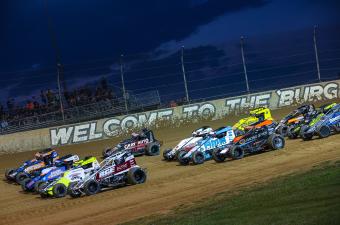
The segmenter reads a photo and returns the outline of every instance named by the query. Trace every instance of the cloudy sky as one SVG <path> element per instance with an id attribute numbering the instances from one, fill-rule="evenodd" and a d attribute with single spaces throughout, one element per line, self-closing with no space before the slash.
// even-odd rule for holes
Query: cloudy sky
<path id="1" fill-rule="evenodd" d="M 52 21 L 53 28 L 61 55 L 62 62 L 65 66 L 65 79 L 70 87 L 98 79 L 102 76 L 114 75 L 117 62 L 121 54 L 135 58 L 142 60 L 159 59 L 167 56 L 167 60 L 162 59 L 156 62 L 166 64 L 178 59 L 176 53 L 183 44 L 190 55 L 190 50 L 201 49 L 207 48 L 209 53 L 216 57 L 225 56 L 226 52 L 221 46 L 225 46 L 229 43 L 238 43 L 241 34 L 255 43 L 248 49 L 259 51 L 263 50 L 264 43 L 270 43 L 283 38 L 289 39 L 292 35 L 310 37 L 314 25 L 318 25 L 321 37 L 328 41 L 340 41 L 339 29 L 340 25 L 339 4 L 337 0 L 298 0 L 294 1 L 276 0 L 251 0 L 237 1 L 215 0 L 148 0 L 144 1 L 136 0 L 48 0 L 48 11 Z M 52 47 L 48 26 L 46 8 L 43 0 L 5 0 L 0 2 L 0 24 L 1 28 L 0 43 L 0 65 L 1 95 L 3 100 L 9 96 L 24 96 L 31 95 L 41 89 L 55 86 L 55 51 Z M 177 72 L 178 67 L 167 70 L 155 71 L 158 75 Z M 138 74 L 127 74 L 129 80 L 140 79 Z M 138 68 L 151 66 L 147 62 L 137 64 Z M 289 43 L 294 49 L 297 43 L 292 38 Z M 126 85 L 131 89 L 138 89 L 138 85 L 130 84 Z M 195 80 L 195 74 L 188 74 L 189 78 Z M 119 86 L 119 79 L 112 78 L 114 82 Z M 153 80 L 152 85 L 162 86 L 162 82 L 155 84 Z M 228 61 L 234 61 L 229 56 Z M 236 48 L 229 51 L 238 51 Z M 196 76 L 205 76 L 201 73 Z M 230 70 L 224 72 L 234 72 Z"/>

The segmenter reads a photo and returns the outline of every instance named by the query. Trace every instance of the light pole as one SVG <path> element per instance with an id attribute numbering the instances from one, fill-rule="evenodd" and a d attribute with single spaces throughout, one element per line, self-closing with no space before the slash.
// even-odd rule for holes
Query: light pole
<path id="1" fill-rule="evenodd" d="M 321 77 L 320 70 L 319 59 L 317 45 L 316 32 L 317 26 L 314 26 L 313 37 L 314 47 L 316 62 L 317 67 L 318 79 L 320 83 L 321 81 Z"/>
<path id="2" fill-rule="evenodd" d="M 249 94 L 250 91 L 249 86 L 247 71 L 245 59 L 244 52 L 244 38 L 242 35 L 240 39 L 241 48 L 241 52 L 243 64 L 245 78 L 246 84 L 247 93 Z"/>
<path id="3" fill-rule="evenodd" d="M 122 85 L 123 95 L 125 106 L 125 110 L 127 114 L 128 112 L 128 110 L 127 99 L 125 87 L 124 76 L 124 64 L 123 59 L 124 55 L 122 53 L 120 60 L 120 65 L 121 79 Z"/>
<path id="4" fill-rule="evenodd" d="M 56 37 L 53 27 L 52 22 L 52 20 L 49 14 L 48 5 L 48 0 L 44 0 L 45 12 L 47 19 L 48 25 L 48 29 L 51 41 L 52 47 L 54 48 L 55 52 L 56 61 L 57 71 L 57 76 L 58 92 L 60 105 L 60 109 L 62 116 L 63 121 L 65 120 L 64 109 L 62 100 L 61 85 L 60 78 L 62 75 L 62 69 L 61 56 L 59 48 L 57 44 Z"/>
<path id="5" fill-rule="evenodd" d="M 182 70 L 184 83 L 186 98 L 187 103 L 189 103 L 189 98 L 187 85 L 186 74 L 184 63 L 184 46 L 182 46 L 181 51 L 181 60 Z"/>

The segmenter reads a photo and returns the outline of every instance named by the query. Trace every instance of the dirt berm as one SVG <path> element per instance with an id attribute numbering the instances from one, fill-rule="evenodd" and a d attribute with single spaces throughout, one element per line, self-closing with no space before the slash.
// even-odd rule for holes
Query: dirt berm
<path id="1" fill-rule="evenodd" d="M 20 186 L 7 183 L 1 179 L 0 184 L 0 224 L 24 224 L 28 225 L 45 224 L 53 225 L 66 224 L 115 224 L 154 214 L 165 213 L 174 208 L 183 205 L 189 205 L 223 191 L 234 191 L 240 188 L 264 182 L 275 177 L 306 170 L 325 161 L 340 161 L 340 135 L 335 135 L 325 139 L 317 139 L 306 142 L 299 140 L 287 140 L 285 149 L 277 151 L 268 152 L 247 157 L 241 160 L 228 162 L 220 164 L 210 161 L 198 166 L 179 166 L 177 162 L 163 162 L 161 156 L 151 157 L 144 156 L 137 158 L 137 162 L 148 170 L 148 180 L 144 185 L 130 186 L 103 192 L 93 196 L 74 199 L 68 197 L 61 199 L 41 199 L 38 195 L 23 193 Z M 117 143 L 119 139 L 112 139 L 103 141 L 71 146 L 61 147 L 60 154 L 76 153 L 82 156 L 93 155 L 99 157 L 103 148 Z M 198 124 L 176 129 L 161 129 L 156 131 L 157 137 L 164 142 L 163 148 L 176 145 L 179 140 L 187 136 Z M 1 155 L 0 160 L 1 177 L 3 177 L 4 169 L 10 167 L 16 167 L 25 160 L 32 158 L 34 152 L 24 152 L 24 153 Z M 231 121 L 215 121 L 207 123 L 215 128 L 223 125 L 232 124 L 236 118 L 230 118 Z M 285 109 L 273 112 L 274 118 L 279 119 L 291 109 Z"/>

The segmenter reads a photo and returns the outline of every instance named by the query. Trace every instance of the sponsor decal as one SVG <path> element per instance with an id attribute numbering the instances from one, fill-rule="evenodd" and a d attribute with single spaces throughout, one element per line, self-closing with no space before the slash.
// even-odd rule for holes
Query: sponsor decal
<path id="1" fill-rule="evenodd" d="M 200 103 L 176 107 L 169 109 L 163 109 L 149 112 L 145 112 L 131 115 L 122 116 L 79 124 L 59 127 L 50 129 L 50 138 L 51 146 L 57 146 L 78 143 L 115 137 L 125 130 L 132 128 L 137 128 L 154 125 L 156 121 L 165 120 L 176 122 L 186 119 L 194 119 L 200 117 L 217 119 L 223 117 L 228 114 L 233 113 L 247 109 L 263 106 L 273 109 L 298 103 L 309 102 L 338 98 L 340 97 L 339 84 L 340 86 L 340 81 L 334 81 L 295 87 L 246 95 L 237 97 L 221 99 Z"/>

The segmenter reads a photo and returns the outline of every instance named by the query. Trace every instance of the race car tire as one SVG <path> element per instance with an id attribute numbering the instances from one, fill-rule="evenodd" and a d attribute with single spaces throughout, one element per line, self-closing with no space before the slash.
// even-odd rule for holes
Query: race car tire
<path id="1" fill-rule="evenodd" d="M 15 180 L 18 184 L 22 184 L 21 183 L 24 179 L 28 178 L 28 175 L 26 173 L 20 172 L 15 176 Z"/>
<path id="2" fill-rule="evenodd" d="M 276 150 L 284 148 L 285 144 L 285 138 L 284 140 L 283 136 L 275 134 L 273 134 L 269 136 L 268 141 L 269 146 L 274 150 Z"/>
<path id="3" fill-rule="evenodd" d="M 100 193 L 101 188 L 99 183 L 93 180 L 91 180 L 87 181 L 84 185 L 84 190 L 85 194 L 89 196 L 89 195 L 93 195 L 98 193 L 99 191 Z"/>
<path id="4" fill-rule="evenodd" d="M 243 148 L 242 148 L 238 146 L 233 146 L 231 149 L 231 155 L 232 159 L 236 160 L 241 159 L 244 157 L 244 152 Z"/>
<path id="5" fill-rule="evenodd" d="M 44 185 L 45 185 L 47 184 L 43 181 L 37 181 L 34 186 L 34 191 L 38 193 L 39 193 L 41 189 L 42 189 Z"/>
<path id="6" fill-rule="evenodd" d="M 311 140 L 313 137 L 313 133 L 306 133 L 306 132 L 309 128 L 309 126 L 305 125 L 303 126 L 302 126 L 300 130 L 300 134 L 301 138 L 305 141 Z"/>
<path id="7" fill-rule="evenodd" d="M 289 127 L 287 133 L 287 137 L 290 139 L 296 139 L 298 136 L 298 134 L 294 132 L 294 131 L 296 127 Z"/>
<path id="8" fill-rule="evenodd" d="M 321 138 L 325 138 L 331 135 L 331 130 L 329 126 L 324 125 L 322 126 L 318 129 L 318 133 L 317 131 L 319 137 Z"/>
<path id="9" fill-rule="evenodd" d="M 15 172 L 16 169 L 12 168 L 9 168 L 5 170 L 5 178 L 8 180 L 12 180 L 12 177 L 11 179 L 10 175 Z"/>
<path id="10" fill-rule="evenodd" d="M 112 153 L 112 149 L 110 148 L 105 148 L 102 152 L 102 156 L 105 158 L 111 155 Z"/>
<path id="11" fill-rule="evenodd" d="M 278 128 L 277 132 L 278 134 L 284 136 L 284 137 L 288 135 L 288 127 L 286 125 L 282 125 Z"/>
<path id="12" fill-rule="evenodd" d="M 163 151 L 163 156 L 164 160 L 168 161 L 172 160 L 167 156 L 168 153 L 172 151 L 172 149 L 167 149 Z"/>
<path id="13" fill-rule="evenodd" d="M 137 167 L 133 168 L 132 168 L 128 171 L 127 176 L 128 183 L 133 185 L 140 184 L 145 182 L 147 178 L 147 176 L 144 170 L 140 168 L 135 168 Z"/>
<path id="14" fill-rule="evenodd" d="M 67 188 L 64 184 L 58 183 L 54 185 L 52 189 L 53 195 L 54 197 L 59 198 L 65 197 L 67 193 Z"/>
<path id="15" fill-rule="evenodd" d="M 188 165 L 190 161 L 188 158 L 184 158 L 184 157 L 187 153 L 187 151 L 183 150 L 182 150 L 178 152 L 177 158 L 178 160 L 181 165 Z"/>
<path id="16" fill-rule="evenodd" d="M 221 163 L 219 162 L 224 162 L 227 157 L 225 156 L 227 155 L 221 154 L 219 153 L 223 150 L 221 149 L 214 149 L 212 153 L 213 158 L 216 162 Z"/>
<path id="17" fill-rule="evenodd" d="M 195 153 L 194 151 L 192 158 L 193 162 L 195 165 L 202 164 L 205 162 L 205 158 L 204 154 L 200 151 L 196 151 Z"/>
<path id="18" fill-rule="evenodd" d="M 146 148 L 146 154 L 150 156 L 155 156 L 160 154 L 160 147 L 158 143 L 154 142 L 153 143 L 149 143 Z"/>
<path id="19" fill-rule="evenodd" d="M 48 194 L 44 192 L 40 192 L 41 199 L 42 198 L 48 198 Z"/>
<path id="20" fill-rule="evenodd" d="M 76 184 L 76 182 L 72 182 L 71 184 L 70 182 L 67 192 L 72 198 L 76 198 L 80 197 L 82 193 L 79 191 L 73 189 L 75 188 L 73 188 Z"/>
<path id="21" fill-rule="evenodd" d="M 29 189 L 25 186 L 32 180 L 29 178 L 25 178 L 25 179 L 21 181 L 21 184 L 20 182 L 23 191 L 29 191 Z"/>

